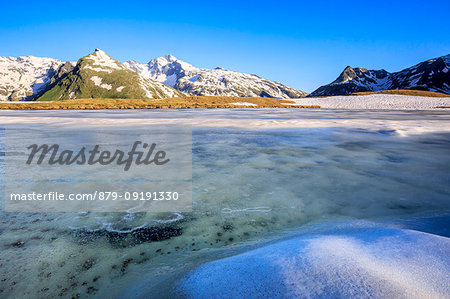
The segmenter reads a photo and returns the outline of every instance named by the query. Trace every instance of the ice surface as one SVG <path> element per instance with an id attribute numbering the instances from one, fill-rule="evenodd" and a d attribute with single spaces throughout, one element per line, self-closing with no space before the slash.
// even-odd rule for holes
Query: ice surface
<path id="1" fill-rule="evenodd" d="M 323 109 L 252 109 L 234 110 L 224 109 L 158 110 L 135 110 L 131 111 L 117 110 L 88 112 L 84 111 L 65 111 L 61 110 L 53 111 L 0 111 L 0 124 L 13 124 L 17 123 L 32 124 L 45 124 L 59 126 L 113 126 L 117 125 L 126 126 L 143 126 L 157 124 L 191 125 L 195 127 L 221 127 L 256 130 L 261 129 L 318 128 L 355 128 L 375 131 L 386 130 L 395 130 L 396 134 L 403 136 L 417 135 L 426 133 L 443 132 L 450 132 L 450 115 L 444 111 L 425 111 L 408 112 L 395 110 L 391 111 L 375 111 Z M 144 79 L 141 84 L 146 84 Z M 316 100 L 311 104 L 317 104 Z"/>
<path id="2" fill-rule="evenodd" d="M 349 222 L 348 228 L 329 233 L 325 232 L 295 238 L 287 241 L 283 241 L 235 256 L 205 264 L 187 275 L 179 284 L 179 291 L 189 298 L 232 298 L 255 297 L 325 298 L 384 298 L 388 297 L 403 298 L 446 298 L 450 292 L 450 287 L 448 275 L 450 271 L 450 239 L 442 236 L 411 230 L 379 227 L 362 228 Z"/>
<path id="3" fill-rule="evenodd" d="M 198 266 L 219 258 L 232 256 L 261 246 L 312 223 L 321 221 L 389 218 L 393 220 L 419 213 L 444 212 L 450 210 L 448 176 L 450 164 L 449 149 L 450 115 L 444 111 L 371 111 L 272 109 L 193 110 L 79 111 L 0 111 L 0 120 L 7 126 L 27 125 L 34 130 L 42 125 L 57 126 L 60 130 L 87 127 L 127 127 L 145 132 L 154 124 L 193 125 L 193 213 L 80 213 L 44 214 L 2 213 L 0 241 L 2 245 L 0 275 L 4 281 L 0 281 L 1 296 L 16 297 L 56 297 L 64 289 L 63 297 L 95 295 L 106 298 L 119 294 L 140 294 L 143 298 L 173 289 L 166 275 L 179 278 Z M 276 252 L 269 264 L 259 263 L 262 274 L 270 267 L 278 271 L 273 278 L 285 283 L 296 276 L 303 280 L 305 273 L 327 275 L 318 280 L 325 286 L 338 285 L 340 276 L 360 290 L 379 295 L 388 290 L 400 296 L 409 296 L 417 285 L 424 293 L 439 296 L 444 289 L 435 281 L 443 271 L 448 271 L 448 241 L 435 235 L 450 236 L 435 227 L 450 227 L 448 221 L 427 220 L 426 227 L 414 218 L 406 225 L 399 223 L 367 226 L 355 225 L 353 221 L 340 231 L 309 230 L 282 244 L 287 250 L 285 256 Z M 167 235 L 167 239 L 138 243 L 128 236 L 116 236 L 141 227 L 151 228 Z M 304 289 L 314 295 L 322 289 L 306 278 L 307 286 L 293 284 L 284 290 L 292 295 Z M 188 283 L 190 276 L 186 276 L 183 292 L 193 292 Z M 349 295 L 352 289 L 348 287 L 339 294 Z M 275 247 L 266 247 L 259 252 L 265 254 Z M 427 265 L 435 267 L 437 273 L 431 274 Z M 330 264 L 325 260 L 331 257 L 337 262 Z M 248 266 L 249 276 L 258 264 L 253 267 Z M 243 261 L 252 253 L 237 258 Z M 298 271 L 299 265 L 304 266 L 305 272 Z M 300 257 L 292 252 L 306 253 Z M 430 233 L 410 232 L 406 229 Z M 409 257 L 410 263 L 401 263 Z M 356 258 L 350 260 L 348 252 Z"/>

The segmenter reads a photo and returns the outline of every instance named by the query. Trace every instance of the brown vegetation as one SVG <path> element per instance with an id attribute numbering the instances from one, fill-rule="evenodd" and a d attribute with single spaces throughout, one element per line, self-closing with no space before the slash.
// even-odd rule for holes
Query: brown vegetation
<path id="1" fill-rule="evenodd" d="M 187 97 L 181 97 L 157 100 L 129 99 L 84 99 L 44 102 L 26 102 L 14 103 L 8 102 L 0 103 L 0 109 L 33 109 L 37 110 L 56 109 L 175 109 L 198 108 L 321 108 L 316 105 L 309 106 L 299 105 L 295 105 L 295 102 L 289 100 L 268 98 L 248 97 L 230 97 L 208 96 L 189 96 Z M 246 102 L 258 105 L 254 106 L 234 105 L 235 102 Z"/>
<path id="2" fill-rule="evenodd" d="M 361 95 L 380 94 L 384 94 L 405 95 L 413 96 L 434 97 L 450 97 L 450 95 L 436 92 L 417 90 L 410 90 L 400 89 L 398 90 L 387 90 L 377 91 L 361 92 L 357 92 L 350 94 L 351 96 L 356 95 Z"/>

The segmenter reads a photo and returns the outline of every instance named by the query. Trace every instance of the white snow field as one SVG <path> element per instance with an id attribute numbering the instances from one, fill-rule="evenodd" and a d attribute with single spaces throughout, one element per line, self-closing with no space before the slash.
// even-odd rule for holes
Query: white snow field
<path id="1" fill-rule="evenodd" d="M 318 105 L 322 108 L 347 109 L 378 109 L 423 110 L 435 109 L 439 107 L 450 107 L 450 97 L 436 98 L 438 97 L 425 97 L 417 96 L 399 95 L 377 94 L 372 95 L 354 96 L 337 96 L 321 98 L 306 98 L 294 99 L 297 105 Z"/>
<path id="2" fill-rule="evenodd" d="M 253 103 L 247 102 L 233 102 L 235 103 L 231 103 L 231 104 L 239 106 L 258 106 L 258 105 Z"/>

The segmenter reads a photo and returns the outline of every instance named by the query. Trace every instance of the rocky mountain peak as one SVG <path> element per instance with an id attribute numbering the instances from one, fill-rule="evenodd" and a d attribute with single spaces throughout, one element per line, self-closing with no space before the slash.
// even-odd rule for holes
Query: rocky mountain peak
<path id="1" fill-rule="evenodd" d="M 78 62 L 78 64 L 82 63 L 84 68 L 91 69 L 95 71 L 101 71 L 110 72 L 115 69 L 117 70 L 124 69 L 124 66 L 118 61 L 112 58 L 107 54 L 103 51 L 99 49 L 95 49 L 94 53 L 92 53 L 82 58 Z"/>
<path id="2" fill-rule="evenodd" d="M 168 62 L 172 62 L 178 60 L 176 57 L 170 54 L 166 55 L 162 58 L 165 58 Z"/>
<path id="3" fill-rule="evenodd" d="M 364 74 L 369 71 L 368 70 L 364 68 L 358 68 L 360 67 L 354 68 L 350 66 L 347 66 L 344 70 L 332 84 L 340 83 L 344 83 L 355 79 L 364 76 Z"/>
<path id="4" fill-rule="evenodd" d="M 357 75 L 355 71 L 351 66 L 347 66 L 344 70 L 333 83 L 343 83 L 351 80 L 357 77 Z"/>
<path id="5" fill-rule="evenodd" d="M 174 56 L 170 54 L 167 55 L 153 59 L 148 63 L 148 67 L 155 70 L 155 72 L 162 72 L 164 68 L 167 72 L 170 69 L 174 69 L 174 68 L 185 71 L 193 71 L 198 69 L 187 63 L 178 59 Z"/>
<path id="6" fill-rule="evenodd" d="M 105 56 L 110 57 L 107 53 L 102 50 L 98 48 L 97 48 L 93 51 L 95 52 L 91 54 L 93 55 L 100 56 Z"/>
<path id="7" fill-rule="evenodd" d="M 161 83 L 144 78 L 136 72 L 127 68 L 124 65 L 101 50 L 97 49 L 94 52 L 78 60 L 77 64 L 72 70 L 66 65 L 62 66 L 61 71 L 66 70 L 66 75 L 60 75 L 57 81 L 49 85 L 46 91 L 39 96 L 38 100 L 60 100 L 86 98 L 113 98 L 136 99 L 156 99 L 170 97 L 182 96 L 183 94 Z"/>

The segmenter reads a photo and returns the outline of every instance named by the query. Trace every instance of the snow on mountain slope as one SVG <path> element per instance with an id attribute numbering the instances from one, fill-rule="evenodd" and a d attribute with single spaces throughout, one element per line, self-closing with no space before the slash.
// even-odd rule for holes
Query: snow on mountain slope
<path id="1" fill-rule="evenodd" d="M 145 98 L 153 99 L 166 98 L 174 97 L 183 96 L 183 94 L 161 83 L 161 81 L 153 80 L 152 78 L 144 76 L 136 72 L 139 76 L 138 82 L 140 87 L 144 89 L 145 93 Z M 111 73 L 115 70 L 120 70 L 124 71 L 129 70 L 125 65 L 113 59 L 103 51 L 97 48 L 94 53 L 87 56 L 85 59 L 89 59 L 93 61 L 92 65 L 87 65 L 83 68 L 93 70 L 97 72 L 104 72 Z M 121 92 L 125 87 L 120 85 L 115 91 Z"/>
<path id="2" fill-rule="evenodd" d="M 113 59 L 103 51 L 99 49 L 96 49 L 94 53 L 88 55 L 88 56 L 84 57 L 84 59 L 88 60 L 92 60 L 92 63 L 85 66 L 84 67 L 85 69 L 89 69 L 93 70 L 97 72 L 105 72 L 110 73 L 114 71 L 112 70 L 122 70 L 124 69 L 123 65 L 119 62 Z"/>
<path id="3" fill-rule="evenodd" d="M 0 57 L 0 100 L 19 100 L 30 97 L 39 93 L 44 89 L 58 69 L 65 62 L 55 59 L 30 56 L 22 56 L 20 57 Z"/>
<path id="4" fill-rule="evenodd" d="M 297 98 L 307 96 L 305 92 L 288 87 L 280 83 L 267 80 L 255 75 L 248 74 L 231 71 L 221 68 L 209 69 L 203 69 L 195 67 L 178 59 L 171 55 L 166 56 L 153 59 L 147 64 L 143 64 L 133 61 L 124 62 L 124 65 L 128 68 L 139 73 L 141 76 L 161 82 L 170 86 L 180 91 L 196 95 L 237 96 L 255 96 L 279 98 Z"/>
<path id="5" fill-rule="evenodd" d="M 308 96 L 323 96 L 346 95 L 355 92 L 384 90 L 391 89 L 414 89 L 445 93 L 450 94 L 450 54 L 437 58 L 428 60 L 395 73 L 390 73 L 384 70 L 369 70 L 362 68 L 358 68 L 346 67 L 337 79 L 331 83 L 320 87 Z"/>
<path id="6" fill-rule="evenodd" d="M 450 94 L 450 75 L 449 71 L 450 67 L 450 54 L 437 58 L 428 60 L 396 73 L 392 74 L 390 82 L 392 87 L 391 89 L 419 89 Z"/>
<path id="7" fill-rule="evenodd" d="M 174 87 L 178 79 L 184 76 L 188 76 L 192 74 L 197 73 L 202 70 L 191 65 L 177 59 L 171 55 L 166 56 L 157 58 L 152 60 L 147 64 L 141 64 L 135 61 L 128 61 L 124 63 L 124 66 L 138 73 L 142 76 L 147 79 L 151 79 L 156 81 L 161 82 L 172 87 Z"/>

